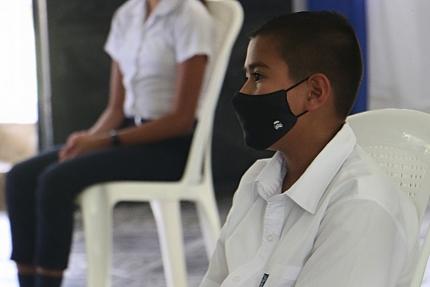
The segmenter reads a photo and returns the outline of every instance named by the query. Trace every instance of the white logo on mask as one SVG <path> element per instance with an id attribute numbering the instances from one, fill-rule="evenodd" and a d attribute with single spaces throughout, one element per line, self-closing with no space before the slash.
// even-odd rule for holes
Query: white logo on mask
<path id="1" fill-rule="evenodd" d="M 279 129 L 283 128 L 284 125 L 279 121 L 277 120 L 273 122 L 273 125 L 275 130 L 279 130 Z"/>

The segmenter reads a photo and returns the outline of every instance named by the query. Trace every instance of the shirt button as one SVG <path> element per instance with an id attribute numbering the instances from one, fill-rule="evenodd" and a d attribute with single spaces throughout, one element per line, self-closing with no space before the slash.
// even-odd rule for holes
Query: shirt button
<path id="1" fill-rule="evenodd" d="M 275 237 L 271 234 L 270 234 L 266 236 L 266 238 L 268 241 L 272 241 L 274 238 Z"/>

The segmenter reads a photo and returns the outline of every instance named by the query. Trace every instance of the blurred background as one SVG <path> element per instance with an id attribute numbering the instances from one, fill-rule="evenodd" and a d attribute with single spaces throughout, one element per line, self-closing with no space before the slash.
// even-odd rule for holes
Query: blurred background
<path id="1" fill-rule="evenodd" d="M 0 0 L 0 210 L 4 210 L 3 187 L 5 174 L 12 164 L 42 150 L 63 142 L 72 131 L 88 128 L 98 116 L 107 102 L 110 59 L 103 50 L 113 13 L 124 0 L 12 0 Z M 244 145 L 240 128 L 231 105 L 232 95 L 241 87 L 244 77 L 242 68 L 249 34 L 263 22 L 274 16 L 292 11 L 325 9 L 339 11 L 353 23 L 360 41 L 365 61 L 365 74 L 354 112 L 386 107 L 415 109 L 430 112 L 430 85 L 428 85 L 430 65 L 430 38 L 427 30 L 430 25 L 430 0 L 378 0 L 374 1 L 356 0 L 241 0 L 245 15 L 244 25 L 234 47 L 218 105 L 214 124 L 213 145 L 213 166 L 215 190 L 219 201 L 224 204 L 221 210 L 224 216 L 238 180 L 247 167 L 258 158 L 270 156 L 270 153 L 253 151 Z M 5 212 L 1 212 L 0 229 L 0 273 L 14 269 L 7 260 L 9 250 Z M 80 251 L 79 243 L 74 247 Z"/>

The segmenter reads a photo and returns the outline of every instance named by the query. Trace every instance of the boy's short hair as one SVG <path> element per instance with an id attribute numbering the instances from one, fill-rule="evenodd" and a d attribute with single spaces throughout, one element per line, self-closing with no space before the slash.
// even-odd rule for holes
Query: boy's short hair
<path id="1" fill-rule="evenodd" d="M 259 36 L 269 36 L 278 42 L 280 53 L 289 67 L 290 75 L 294 81 L 298 81 L 314 73 L 323 73 L 329 78 L 334 91 L 336 111 L 339 116 L 344 118 L 349 114 L 354 102 L 362 75 L 362 63 L 360 49 L 356 36 L 352 27 L 344 17 L 337 13 L 324 11 L 325 12 L 300 12 L 280 16 L 271 20 L 251 34 L 251 38 Z"/>

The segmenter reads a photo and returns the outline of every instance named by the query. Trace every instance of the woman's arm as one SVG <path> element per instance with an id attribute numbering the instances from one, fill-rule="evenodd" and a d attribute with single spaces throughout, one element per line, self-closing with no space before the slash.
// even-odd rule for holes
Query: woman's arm
<path id="1" fill-rule="evenodd" d="M 111 67 L 110 90 L 109 101 L 107 106 L 96 122 L 91 128 L 87 130 L 74 132 L 68 138 L 64 146 L 59 153 L 60 161 L 70 157 L 77 144 L 84 141 L 100 136 L 104 136 L 111 130 L 120 126 L 124 118 L 123 105 L 125 97 L 125 90 L 122 81 L 123 77 L 118 64 L 116 61 L 112 61 Z"/>
<path id="2" fill-rule="evenodd" d="M 106 108 L 100 116 L 96 122 L 88 131 L 91 134 L 100 134 L 111 130 L 119 127 L 124 119 L 124 115 L 123 106 L 125 98 L 125 90 L 122 81 L 123 77 L 118 64 L 116 61 L 112 61 L 111 67 L 110 88 L 109 102 Z"/>
<path id="3" fill-rule="evenodd" d="M 196 55 L 181 63 L 177 64 L 177 68 L 176 92 L 170 113 L 160 118 L 142 125 L 123 129 L 118 131 L 118 136 L 122 145 L 129 145 L 143 143 L 155 142 L 185 134 L 191 131 L 195 118 L 198 101 L 202 86 L 208 59 L 206 55 Z M 79 137 L 74 141 L 72 146 L 63 153 L 61 159 L 66 159 L 71 158 L 89 151 L 111 146 L 111 139 L 107 127 L 115 128 L 115 126 L 108 124 L 113 122 L 114 116 L 119 114 L 118 108 L 116 100 L 112 100 L 109 105 L 112 105 L 112 110 L 106 109 L 106 119 L 102 116 L 92 129 L 92 133 L 83 137 Z M 122 107 L 121 105 L 121 115 L 123 116 Z M 122 92 L 122 102 L 124 96 Z"/>

